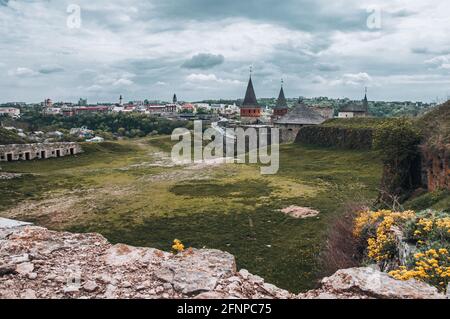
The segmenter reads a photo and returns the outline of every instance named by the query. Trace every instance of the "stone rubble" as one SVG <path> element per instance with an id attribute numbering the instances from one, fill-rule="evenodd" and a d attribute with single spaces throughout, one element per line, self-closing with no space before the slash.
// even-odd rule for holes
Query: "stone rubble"
<path id="1" fill-rule="evenodd" d="M 166 298 L 224 299 L 321 298 L 446 298 L 432 287 L 420 282 L 414 281 L 403 282 L 392 279 L 386 274 L 370 268 L 356 268 L 341 270 L 330 277 L 323 279 L 321 288 L 302 294 L 296 295 L 265 282 L 263 278 L 252 274 L 244 269 L 237 271 L 234 257 L 229 253 L 211 249 L 188 249 L 177 255 L 151 248 L 134 247 L 122 244 L 112 245 L 100 234 L 79 234 L 53 231 L 43 228 L 20 223 L 13 226 L 4 219 L 0 225 L 0 275 L 0 298 L 103 298 L 145 299 Z"/>
<path id="2" fill-rule="evenodd" d="M 251 275 L 246 271 L 237 272 L 234 258 L 231 254 L 217 250 L 207 249 L 189 249 L 177 255 L 151 248 L 140 248 L 122 244 L 112 245 L 105 238 L 98 234 L 76 234 L 65 232 L 57 232 L 34 226 L 23 226 L 11 229 L 9 234 L 0 240 L 0 298 L 162 298 L 210 298 L 214 295 L 218 298 L 294 298 L 293 294 L 264 282 L 260 277 Z"/>

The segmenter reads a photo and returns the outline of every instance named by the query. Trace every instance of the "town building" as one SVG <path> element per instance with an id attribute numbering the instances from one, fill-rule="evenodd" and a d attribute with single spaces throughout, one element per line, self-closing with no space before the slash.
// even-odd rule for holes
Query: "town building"
<path id="1" fill-rule="evenodd" d="M 8 107 L 4 107 L 0 108 L 0 115 L 6 115 L 11 117 L 16 118 L 20 117 L 20 109 L 16 108 Z"/>
<path id="2" fill-rule="evenodd" d="M 80 106 L 86 106 L 88 105 L 87 100 L 87 99 L 80 98 L 78 104 Z"/>
<path id="3" fill-rule="evenodd" d="M 44 107 L 48 108 L 53 106 L 53 101 L 49 98 L 48 98 L 44 100 L 43 105 Z"/>
<path id="4" fill-rule="evenodd" d="M 89 113 L 103 113 L 110 112 L 113 108 L 109 106 L 103 106 L 100 105 L 96 106 L 76 107 L 71 107 L 63 108 L 61 113 L 65 116 L 72 116 L 80 114 Z"/>
<path id="5" fill-rule="evenodd" d="M 368 108 L 367 89 L 363 100 L 361 104 L 359 103 L 351 102 L 347 103 L 344 107 L 339 110 L 338 117 L 341 118 L 346 118 L 363 117 L 367 117 L 369 114 Z"/>

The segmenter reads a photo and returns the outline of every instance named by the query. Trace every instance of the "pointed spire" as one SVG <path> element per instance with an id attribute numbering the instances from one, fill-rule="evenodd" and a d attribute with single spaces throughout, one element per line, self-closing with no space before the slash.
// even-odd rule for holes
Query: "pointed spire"
<path id="1" fill-rule="evenodd" d="M 174 94 L 173 99 L 173 103 L 176 104 L 178 102 L 176 94 Z"/>
<path id="2" fill-rule="evenodd" d="M 250 67 L 250 76 L 246 92 L 245 97 L 243 102 L 243 106 L 258 106 L 258 104 L 255 92 L 254 91 L 251 75 L 252 71 L 252 67 Z"/>
<path id="3" fill-rule="evenodd" d="M 365 95 L 363 101 L 363 107 L 366 112 L 368 111 L 368 106 L 367 91 L 367 87 L 365 87 Z"/>
<path id="4" fill-rule="evenodd" d="M 288 107 L 284 92 L 283 86 L 284 82 L 282 78 L 281 83 L 281 87 L 278 98 L 276 104 L 275 108 L 286 108 Z"/>

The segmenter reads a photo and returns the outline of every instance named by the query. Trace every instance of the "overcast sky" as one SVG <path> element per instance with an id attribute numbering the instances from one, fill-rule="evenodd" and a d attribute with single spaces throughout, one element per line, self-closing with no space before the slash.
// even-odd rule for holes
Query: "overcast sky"
<path id="1" fill-rule="evenodd" d="M 48 97 L 56 101 L 76 101 L 81 97 L 88 98 L 88 102 L 116 101 L 121 93 L 125 100 L 162 99 L 168 101 L 175 92 L 182 100 L 190 101 L 213 98 L 243 98 L 251 64 L 257 97 L 276 97 L 283 77 L 287 97 L 318 96 L 362 98 L 365 85 L 369 88 L 369 100 L 399 100 L 430 101 L 450 95 L 450 0 L 344 0 L 340 1 L 320 0 L 94 0 L 0 0 L 0 102 L 15 101 L 36 102 Z M 81 21 L 77 21 L 77 8 L 70 4 L 79 5 Z"/>

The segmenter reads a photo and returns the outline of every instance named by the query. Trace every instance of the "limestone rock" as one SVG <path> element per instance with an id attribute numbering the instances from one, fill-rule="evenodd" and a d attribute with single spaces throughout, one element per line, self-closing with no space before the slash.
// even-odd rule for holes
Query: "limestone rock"
<path id="1" fill-rule="evenodd" d="M 368 298 L 391 299 L 442 299 L 446 297 L 438 293 L 437 289 L 425 283 L 416 280 L 400 281 L 392 278 L 386 273 L 375 270 L 369 267 L 364 267 L 360 268 L 352 268 L 337 271 L 334 275 L 323 279 L 321 288 L 298 296 L 301 298 Z"/>
<path id="2" fill-rule="evenodd" d="M 138 262 L 144 263 L 148 264 L 157 259 L 163 258 L 168 256 L 168 253 L 163 252 L 159 250 L 150 248 L 138 248 L 122 244 L 117 244 L 108 249 L 104 257 L 105 263 L 110 266 L 123 266 L 132 264 Z"/>
<path id="3" fill-rule="evenodd" d="M 228 253 L 217 250 L 207 249 L 200 250 L 195 249 L 178 255 L 161 263 L 161 268 L 155 275 L 162 280 L 172 284 L 174 289 L 185 294 L 190 294 L 212 290 L 216 287 L 218 280 L 224 276 L 232 276 L 236 271 L 235 257 Z"/>
<path id="4" fill-rule="evenodd" d="M 98 286 L 95 281 L 89 280 L 88 281 L 84 283 L 83 288 L 86 291 L 91 292 L 95 291 L 98 287 Z"/>
<path id="5" fill-rule="evenodd" d="M 29 262 L 24 262 L 26 263 L 21 263 L 16 266 L 16 272 L 22 275 L 26 275 L 33 272 L 34 268 L 34 266 L 33 264 Z"/>

